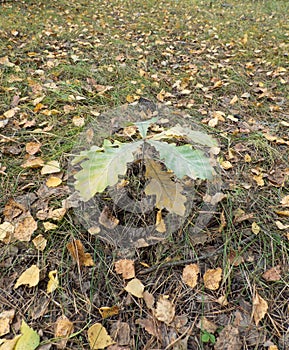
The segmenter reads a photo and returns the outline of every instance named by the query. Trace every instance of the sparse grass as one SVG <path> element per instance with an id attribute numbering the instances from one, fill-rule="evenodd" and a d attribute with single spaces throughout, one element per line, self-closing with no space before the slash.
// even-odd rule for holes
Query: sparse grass
<path id="1" fill-rule="evenodd" d="M 220 158 L 232 161 L 233 168 L 222 173 L 226 198 L 219 207 L 205 233 L 195 239 L 206 237 L 206 242 L 197 245 L 190 233 L 190 224 L 171 236 L 165 243 L 137 250 L 134 256 L 138 278 L 154 296 L 169 295 L 176 305 L 176 314 L 188 316 L 187 326 L 194 325 L 188 339 L 187 349 L 211 349 L 211 345 L 201 342 L 201 332 L 196 326 L 202 315 L 222 328 L 236 319 L 237 312 L 241 312 L 245 323 L 250 314 L 254 292 L 258 292 L 269 304 L 268 314 L 257 327 L 248 321 L 246 329 L 240 329 L 243 343 L 242 349 L 263 349 L 265 340 L 269 340 L 281 350 L 288 348 L 288 287 L 289 241 L 285 231 L 279 230 L 274 222 L 281 219 L 276 212 L 280 208 L 280 200 L 288 193 L 288 146 L 267 140 L 263 135 L 269 133 L 288 141 L 288 128 L 279 122 L 288 122 L 288 47 L 289 29 L 285 14 L 289 13 L 289 2 L 285 0 L 259 1 L 246 0 L 225 2 L 220 0 L 193 1 L 189 0 L 111 1 L 68 0 L 30 1 L 0 3 L 0 57 L 8 56 L 14 67 L 0 66 L 0 122 L 5 119 L 2 114 L 11 108 L 12 97 L 19 96 L 18 111 L 0 131 L 0 170 L 5 167 L 5 175 L 0 172 L 0 224 L 4 221 L 3 210 L 10 196 L 17 201 L 21 195 L 35 193 L 47 178 L 36 169 L 23 169 L 26 143 L 35 140 L 42 143 L 41 156 L 44 160 L 59 159 L 64 173 L 81 129 L 72 124 L 73 116 L 83 116 L 87 125 L 96 118 L 90 111 L 101 112 L 124 104 L 128 95 L 137 95 L 156 101 L 157 95 L 162 89 L 174 95 L 163 101 L 190 114 L 198 122 L 210 118 L 213 111 L 221 111 L 238 119 L 234 122 L 226 118 L 214 128 L 204 127 L 219 140 L 221 148 Z M 55 231 L 45 232 L 40 219 L 36 234 L 42 233 L 49 242 L 43 253 L 37 252 L 31 242 L 0 243 L 0 312 L 15 307 L 17 319 L 24 319 L 36 330 L 43 333 L 41 341 L 54 343 L 51 349 L 55 349 L 54 326 L 57 317 L 64 314 L 75 324 L 75 335 L 68 342 L 66 349 L 89 349 L 85 330 L 93 323 L 102 322 L 108 330 L 118 320 L 129 323 L 131 330 L 131 349 L 165 348 L 168 344 L 163 345 L 135 323 L 136 319 L 148 317 L 149 312 L 143 300 L 128 296 L 123 289 L 126 283 L 114 270 L 114 262 L 121 258 L 115 249 L 91 235 L 75 221 L 74 211 L 68 213 Z M 183 259 L 196 259 L 200 265 L 201 277 L 208 268 L 223 267 L 222 285 L 216 292 L 205 289 L 201 278 L 195 289 L 190 289 L 181 279 Z M 79 238 L 96 263 L 95 267 L 79 270 L 67 252 L 66 245 L 73 238 Z M 16 279 L 31 264 L 40 265 L 42 277 L 38 287 L 13 289 Z M 60 287 L 51 297 L 46 294 L 47 272 L 58 269 Z M 121 313 L 107 320 L 101 320 L 98 307 L 120 305 Z M 278 264 L 283 272 L 279 281 L 267 282 L 262 276 L 263 272 Z M 47 116 L 34 108 L 33 99 L 45 94 L 42 103 L 47 110 L 59 112 Z M 188 79 L 189 95 L 181 95 L 173 85 L 181 79 Z M 88 84 L 87 78 L 94 78 L 96 84 L 114 87 L 102 95 Z M 50 208 L 59 208 L 64 197 L 53 194 L 46 199 Z M 238 208 L 253 216 L 239 223 L 233 218 Z M 257 186 L 252 177 L 258 171 L 264 174 L 265 186 Z M 33 318 L 37 304 L 48 303 L 43 315 Z M 224 294 L 230 303 L 223 307 L 214 301 Z M 252 222 L 256 222 L 261 230 L 257 236 L 251 232 Z M 222 211 L 227 225 L 218 233 Z M 34 217 L 39 207 L 30 202 L 30 211 Z M 157 268 L 146 275 L 144 264 Z M 277 180 L 287 170 L 282 187 Z M 244 163 L 244 154 L 249 154 L 253 161 Z M 234 105 L 229 103 L 236 94 L 239 99 Z M 212 88 L 217 80 L 224 83 L 218 88 Z M 13 322 L 13 332 L 18 334 L 17 322 Z M 32 126 L 24 127 L 26 121 L 36 121 Z M 72 101 L 70 95 L 86 98 Z M 197 259 L 211 252 L 217 253 L 202 259 Z M 288 218 L 284 217 L 281 222 L 289 225 Z M 12 147 L 18 147 L 20 151 L 16 155 Z M 45 131 L 44 126 L 52 126 L 51 130 Z M 64 112 L 67 105 L 74 108 Z M 193 100 L 192 106 L 187 107 L 189 100 Z M 99 118 L 100 131 L 103 120 Z M 249 97 L 240 97 L 249 92 Z"/>

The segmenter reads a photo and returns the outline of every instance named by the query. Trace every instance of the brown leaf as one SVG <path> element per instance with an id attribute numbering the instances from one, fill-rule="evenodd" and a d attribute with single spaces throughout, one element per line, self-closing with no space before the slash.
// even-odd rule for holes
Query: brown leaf
<path id="1" fill-rule="evenodd" d="M 25 148 L 27 153 L 31 155 L 33 155 L 37 153 L 37 151 L 38 153 L 41 147 L 41 143 L 37 142 L 30 142 L 26 144 Z"/>
<path id="2" fill-rule="evenodd" d="M 74 240 L 69 243 L 68 243 L 66 247 L 73 258 L 77 263 L 80 267 L 83 266 L 93 266 L 95 265 L 91 256 L 89 253 L 85 253 L 83 245 L 80 240 Z"/>
<path id="3" fill-rule="evenodd" d="M 129 259 L 121 259 L 115 263 L 115 269 L 118 274 L 122 274 L 122 277 L 125 279 L 130 279 L 135 277 L 135 274 L 134 261 Z"/>
<path id="4" fill-rule="evenodd" d="M 110 207 L 105 206 L 102 211 L 99 217 L 99 223 L 105 227 L 109 229 L 113 229 L 118 225 L 119 221 L 111 212 L 109 208 Z"/>
<path id="5" fill-rule="evenodd" d="M 9 222 L 8 221 L 4 221 L 1 225 L 0 223 L 0 241 L 2 241 L 6 244 L 8 244 L 11 242 L 15 228 L 15 226 Z"/>
<path id="6" fill-rule="evenodd" d="M 43 166 L 44 164 L 44 162 L 42 158 L 40 157 L 36 157 L 30 156 L 21 166 L 21 167 L 26 168 L 30 168 L 34 169 L 35 168 L 39 168 Z"/>
<path id="7" fill-rule="evenodd" d="M 234 327 L 231 325 L 226 325 L 220 333 L 216 343 L 214 347 L 214 350 L 241 350 L 243 345 L 241 341 L 241 340 L 238 328 Z"/>
<path id="8" fill-rule="evenodd" d="M 161 164 L 152 160 L 151 158 L 146 161 L 146 171 L 145 176 L 150 179 L 150 181 L 145 188 L 145 193 L 148 195 L 156 195 L 156 202 L 155 206 L 159 209 L 166 209 L 171 212 L 181 216 L 184 216 L 186 208 L 185 207 L 186 197 L 182 193 L 183 187 L 178 183 L 172 181 L 170 173 L 166 171 L 162 170 Z"/>
<path id="9" fill-rule="evenodd" d="M 111 334 L 112 338 L 116 341 L 118 345 L 122 346 L 129 345 L 131 340 L 130 327 L 129 323 L 123 322 L 118 321 L 114 323 L 113 324 L 111 328 Z"/>
<path id="10" fill-rule="evenodd" d="M 143 294 L 143 298 L 148 309 L 152 310 L 155 302 L 155 300 L 153 294 L 149 293 L 148 291 L 144 291 Z"/>
<path id="11" fill-rule="evenodd" d="M 283 197 L 281 201 L 279 202 L 283 205 L 281 206 L 288 207 L 289 207 L 289 195 L 288 195 L 284 197 Z"/>
<path id="12" fill-rule="evenodd" d="M 215 333 L 216 329 L 217 331 L 218 326 L 214 323 L 208 320 L 206 317 L 202 316 L 197 326 L 199 329 L 204 330 L 210 333 Z"/>
<path id="13" fill-rule="evenodd" d="M 256 326 L 257 326 L 262 319 L 263 319 L 266 314 L 268 309 L 268 305 L 266 301 L 256 292 L 254 297 L 253 300 L 252 317 L 253 315 L 254 319 Z"/>
<path id="14" fill-rule="evenodd" d="M 210 269 L 206 271 L 203 277 L 205 287 L 211 290 L 217 290 L 219 287 L 222 277 L 222 270 L 221 268 L 217 268 L 215 269 Z"/>
<path id="15" fill-rule="evenodd" d="M 199 266 L 196 264 L 192 264 L 185 266 L 184 270 L 183 268 L 182 278 L 184 282 L 185 283 L 192 288 L 194 288 L 197 284 L 198 277 L 199 271 Z"/>
<path id="16" fill-rule="evenodd" d="M 13 238 L 14 239 L 21 241 L 30 241 L 32 235 L 37 228 L 37 223 L 28 211 L 26 214 L 23 214 L 15 225 L 15 229 L 14 233 Z"/>
<path id="17" fill-rule="evenodd" d="M 68 340 L 69 337 L 73 331 L 73 329 L 74 327 L 72 322 L 64 315 L 62 316 L 60 316 L 56 321 L 54 333 L 55 338 L 62 338 L 62 339 L 58 341 L 56 345 L 58 349 L 64 349 L 66 348 L 66 344 Z"/>
<path id="18" fill-rule="evenodd" d="M 158 320 L 163 322 L 167 324 L 168 325 L 172 322 L 175 316 L 175 307 L 172 301 L 168 300 L 168 296 L 164 295 L 163 296 L 162 295 L 157 303 L 157 305 L 155 311 L 155 316 Z"/>
<path id="19" fill-rule="evenodd" d="M 279 265 L 276 266 L 271 268 L 265 271 L 262 275 L 263 278 L 267 281 L 277 281 L 281 279 L 281 266 Z"/>
<path id="20" fill-rule="evenodd" d="M 149 334 L 154 336 L 159 339 L 162 339 L 161 333 L 156 324 L 152 318 L 147 318 L 145 319 L 137 319 L 135 323 L 143 327 Z"/>

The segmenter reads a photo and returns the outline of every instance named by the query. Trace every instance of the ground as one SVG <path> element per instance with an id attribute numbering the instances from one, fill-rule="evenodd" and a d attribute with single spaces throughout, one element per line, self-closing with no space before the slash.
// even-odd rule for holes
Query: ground
<path id="1" fill-rule="evenodd" d="M 287 0 L 257 1 L 172 1 L 115 1 L 62 0 L 42 1 L 25 0 L 0 3 L 0 203 L 0 344 L 18 334 L 23 320 L 40 336 L 40 349 L 90 349 L 88 331 L 93 324 L 100 323 L 116 343 L 108 349 L 285 349 L 289 347 L 288 270 L 289 256 L 289 169 L 288 56 L 289 28 L 285 14 L 289 12 L 289 4 Z M 161 103 L 188 116 L 217 140 L 220 147 L 218 156 L 224 197 L 201 233 L 193 236 L 190 221 L 160 244 L 136 249 L 129 257 L 134 263 L 136 279 L 144 285 L 146 294 L 138 297 L 124 289 L 133 277 L 127 278 L 116 271 L 115 263 L 123 259 L 121 253 L 111 245 L 98 239 L 77 221 L 73 209 L 63 210 L 63 202 L 69 195 L 69 165 L 71 153 L 79 139 L 79 134 L 92 123 L 104 128 L 103 113 L 120 106 L 139 102 Z M 26 283 L 15 287 L 20 275 L 32 266 L 39 268 L 39 280 L 30 286 Z M 200 271 L 195 286 L 189 286 L 184 276 L 184 267 L 192 265 Z M 59 316 L 68 319 L 63 327 L 70 338 L 59 343 L 64 333 L 55 331 Z M 83 245 L 89 261 L 80 261 L 72 242 Z M 60 279 L 53 292 L 47 290 L 49 274 Z M 39 235 L 48 241 L 43 250 L 32 242 Z M 114 307 L 115 315 L 104 318 L 101 307 Z M 43 166 L 51 161 L 55 161 L 56 173 Z M 205 282 L 210 272 L 216 280 L 213 286 Z"/>

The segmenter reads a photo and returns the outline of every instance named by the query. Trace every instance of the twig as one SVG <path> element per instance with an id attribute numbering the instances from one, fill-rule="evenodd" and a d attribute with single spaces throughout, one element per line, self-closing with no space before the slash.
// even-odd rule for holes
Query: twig
<path id="1" fill-rule="evenodd" d="M 172 267 L 185 265 L 198 262 L 199 261 L 204 260 L 211 257 L 221 253 L 224 245 L 222 245 L 222 246 L 218 248 L 213 252 L 202 255 L 198 257 L 189 259 L 174 261 L 165 263 L 158 265 L 153 266 L 145 270 L 143 270 L 138 273 L 139 275 L 143 275 L 148 274 L 155 271 L 156 270 L 167 268 L 171 268 Z M 249 236 L 240 242 L 240 244 L 248 243 L 249 242 L 253 239 L 257 237 L 253 236 Z"/>

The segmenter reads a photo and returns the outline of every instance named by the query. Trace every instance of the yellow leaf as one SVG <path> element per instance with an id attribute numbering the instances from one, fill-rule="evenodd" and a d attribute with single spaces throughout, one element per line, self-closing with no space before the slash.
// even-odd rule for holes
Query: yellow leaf
<path id="1" fill-rule="evenodd" d="M 218 268 L 214 269 L 210 269 L 206 271 L 203 277 L 205 287 L 209 289 L 210 290 L 217 290 L 219 287 L 222 277 L 222 270 L 221 268 Z"/>
<path id="2" fill-rule="evenodd" d="M 14 234 L 15 227 L 14 225 L 7 221 L 5 221 L 1 224 L 0 225 L 0 241 L 2 241 L 6 244 L 8 244 L 12 238 L 13 232 Z"/>
<path id="3" fill-rule="evenodd" d="M 101 315 L 103 319 L 116 315 L 118 315 L 119 311 L 119 308 L 116 304 L 115 306 L 109 307 L 102 307 L 98 309 L 98 310 Z"/>
<path id="4" fill-rule="evenodd" d="M 55 336 L 55 338 L 62 338 L 61 340 L 57 342 L 57 348 L 61 349 L 65 349 L 66 348 L 66 344 L 69 337 L 73 331 L 73 323 L 64 315 L 62 316 L 60 316 L 56 321 L 54 334 Z"/>
<path id="5" fill-rule="evenodd" d="M 45 247 L 46 247 L 47 241 L 42 234 L 39 234 L 39 235 L 35 237 L 32 241 L 37 250 L 42 251 L 44 251 Z"/>
<path id="6" fill-rule="evenodd" d="M 56 187 L 60 185 L 62 182 L 62 180 L 58 177 L 52 176 L 48 178 L 46 182 L 46 186 L 50 188 L 52 187 Z"/>
<path id="7" fill-rule="evenodd" d="M 256 326 L 257 326 L 262 319 L 263 319 L 266 314 L 268 309 L 268 305 L 266 301 L 256 292 L 254 297 L 253 300 L 252 317 L 253 315 L 254 319 Z"/>
<path id="8" fill-rule="evenodd" d="M 44 231 L 46 232 L 49 231 L 54 230 L 58 228 L 58 226 L 52 223 L 48 222 L 43 222 Z"/>
<path id="9" fill-rule="evenodd" d="M 289 228 L 289 225 L 285 225 L 280 221 L 279 220 L 275 222 L 275 223 L 279 230 L 285 230 Z"/>
<path id="10" fill-rule="evenodd" d="M 75 126 L 80 127 L 84 126 L 85 122 L 85 119 L 82 117 L 78 116 L 74 116 L 72 119 L 72 122 Z"/>
<path id="11" fill-rule="evenodd" d="M 124 289 L 131 294 L 136 297 L 141 298 L 143 297 L 144 287 L 144 286 L 139 279 L 135 278 L 128 282 L 128 283 Z"/>
<path id="12" fill-rule="evenodd" d="M 22 322 L 20 330 L 22 335 L 19 339 L 17 343 L 16 342 L 15 350 L 33 350 L 37 348 L 40 342 L 40 338 L 37 332 L 35 331 L 26 324 L 24 320 L 22 320 Z"/>
<path id="13" fill-rule="evenodd" d="M 57 270 L 52 270 L 54 271 L 50 271 L 48 275 L 49 279 L 47 286 L 47 293 L 51 293 L 57 289 L 59 285 L 58 275 L 57 274 Z"/>
<path id="14" fill-rule="evenodd" d="M 146 178 L 150 178 L 150 182 L 148 184 L 145 188 L 145 193 L 148 195 L 156 195 L 156 202 L 155 206 L 159 209 L 166 209 L 171 212 L 181 216 L 184 216 L 186 208 L 184 203 L 186 202 L 186 197 L 182 193 L 183 187 L 179 183 L 172 181 L 170 173 L 166 171 L 162 170 L 161 164 L 149 158 L 146 163 L 146 172 L 145 174 Z"/>
<path id="15" fill-rule="evenodd" d="M 283 197 L 280 203 L 283 204 L 281 205 L 287 207 L 288 206 L 289 208 L 289 195 L 288 195 L 284 197 Z"/>
<path id="16" fill-rule="evenodd" d="M 4 311 L 0 313 L 0 337 L 10 332 L 10 325 L 13 319 L 15 314 L 15 310 L 11 309 L 11 310 Z"/>
<path id="17" fill-rule="evenodd" d="M 162 217 L 162 210 L 158 210 L 156 217 L 156 231 L 160 232 L 158 233 L 162 233 L 166 232 L 166 226 L 163 218 Z"/>
<path id="18" fill-rule="evenodd" d="M 40 157 L 29 157 L 21 166 L 21 167 L 26 168 L 30 168 L 34 169 L 35 168 L 39 168 L 43 166 L 44 164 L 44 162 L 42 158 Z"/>
<path id="19" fill-rule="evenodd" d="M 198 277 L 199 271 L 199 266 L 196 264 L 191 264 L 189 265 L 188 265 L 183 269 L 182 278 L 184 282 L 185 283 L 192 288 L 194 288 L 197 284 Z"/>
<path id="20" fill-rule="evenodd" d="M 157 99 L 161 102 L 163 102 L 165 97 L 166 93 L 164 89 L 162 89 L 157 95 Z"/>
<path id="21" fill-rule="evenodd" d="M 172 322 L 175 316 L 175 307 L 172 302 L 173 301 L 168 300 L 168 296 L 164 295 L 163 297 L 162 295 L 157 303 L 157 305 L 155 311 L 155 316 L 158 320 L 163 322 L 167 324 L 168 325 Z"/>
<path id="22" fill-rule="evenodd" d="M 289 217 L 289 210 L 286 210 L 282 211 L 276 211 L 276 215 L 277 214 L 281 216 L 284 216 Z M 0 235 L 1 235 L 1 233 L 0 231 Z M 1 238 L 0 236 L 0 240 L 1 240 Z M 0 230 L 1 231 L 1 229 Z"/>
<path id="23" fill-rule="evenodd" d="M 221 162 L 220 166 L 221 164 L 221 166 L 224 170 L 228 170 L 232 168 L 234 166 L 230 163 L 232 162 L 226 161 L 222 161 L 224 162 Z"/>
<path id="24" fill-rule="evenodd" d="M 261 173 L 258 175 L 254 175 L 253 178 L 256 182 L 258 186 L 262 187 L 265 184 L 263 178 L 263 174 Z"/>
<path id="25" fill-rule="evenodd" d="M 239 100 L 237 96 L 238 95 L 234 95 L 234 96 L 229 103 L 231 105 L 233 105 Z"/>
<path id="26" fill-rule="evenodd" d="M 245 154 L 244 159 L 245 162 L 250 163 L 252 160 L 251 156 L 249 154 Z"/>
<path id="27" fill-rule="evenodd" d="M 253 222 L 251 228 L 252 232 L 256 235 L 260 232 L 260 228 L 258 224 L 255 222 Z"/>
<path id="28" fill-rule="evenodd" d="M 122 277 L 125 279 L 130 279 L 135 277 L 135 274 L 134 261 L 129 259 L 121 259 L 115 263 L 115 269 L 118 274 L 122 274 Z"/>
<path id="29" fill-rule="evenodd" d="M 48 174 L 60 172 L 60 165 L 58 161 L 53 160 L 46 163 L 41 170 L 41 174 L 43 175 Z"/>
<path id="30" fill-rule="evenodd" d="M 14 350 L 15 348 L 15 346 L 21 336 L 22 335 L 17 335 L 12 339 L 1 339 L 0 342 L 0 350 Z M 3 340 L 3 342 L 1 341 Z"/>
<path id="31" fill-rule="evenodd" d="M 105 328 L 99 323 L 95 323 L 95 324 L 91 326 L 88 330 L 88 338 L 90 346 L 90 349 L 93 350 L 103 349 L 115 343 L 112 339 L 108 334 Z"/>
<path id="32" fill-rule="evenodd" d="M 21 285 L 28 285 L 29 288 L 36 286 L 39 282 L 39 276 L 40 272 L 39 268 L 35 265 L 32 265 L 32 266 L 23 272 L 18 279 L 14 287 L 14 289 L 18 288 Z"/>

